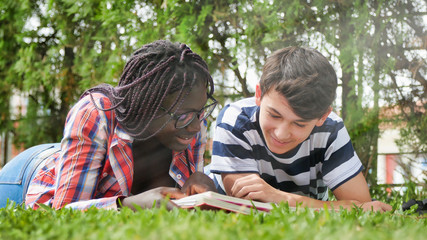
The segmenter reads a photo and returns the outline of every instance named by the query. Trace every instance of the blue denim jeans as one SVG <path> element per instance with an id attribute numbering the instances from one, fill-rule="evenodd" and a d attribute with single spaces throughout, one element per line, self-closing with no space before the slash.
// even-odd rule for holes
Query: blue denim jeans
<path id="1" fill-rule="evenodd" d="M 6 206 L 8 200 L 14 202 L 18 205 L 24 203 L 29 184 L 43 165 L 42 163 L 50 156 L 56 152 L 60 151 L 60 143 L 51 143 L 49 144 L 43 144 L 32 147 L 22 152 L 6 164 L 0 171 L 0 209 Z"/>

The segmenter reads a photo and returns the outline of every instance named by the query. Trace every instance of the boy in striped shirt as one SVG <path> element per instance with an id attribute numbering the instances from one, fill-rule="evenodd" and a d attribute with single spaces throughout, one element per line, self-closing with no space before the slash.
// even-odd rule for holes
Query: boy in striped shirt
<path id="1" fill-rule="evenodd" d="M 353 147 L 348 133 L 341 118 L 332 112 L 331 105 L 336 96 L 337 78 L 335 71 L 326 58 L 317 51 L 309 48 L 289 47 L 275 52 L 267 59 L 260 82 L 256 87 L 255 97 L 244 99 L 228 105 L 219 113 L 215 130 L 211 165 L 210 170 L 214 174 L 214 179 L 222 189 L 229 195 L 242 198 L 274 203 L 287 202 L 292 206 L 322 207 L 326 204 L 329 208 L 351 208 L 356 205 L 366 210 L 385 211 L 392 210 L 390 205 L 377 201 L 372 201 L 367 184 L 362 174 L 363 167 Z M 330 188 L 338 201 L 328 201 L 328 189 Z"/>

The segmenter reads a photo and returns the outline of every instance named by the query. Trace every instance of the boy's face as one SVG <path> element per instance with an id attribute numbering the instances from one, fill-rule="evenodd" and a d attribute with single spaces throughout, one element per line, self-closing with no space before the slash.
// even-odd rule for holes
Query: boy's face
<path id="1" fill-rule="evenodd" d="M 269 91 L 261 99 L 261 91 L 259 85 L 257 85 L 256 92 L 256 103 L 260 108 L 260 117 L 259 121 L 263 136 L 269 149 L 276 154 L 283 154 L 293 149 L 306 139 L 310 134 L 315 126 L 321 126 L 324 122 L 331 111 L 331 109 L 320 118 L 312 120 L 306 120 L 296 115 L 290 106 L 286 98 L 274 89 Z"/>

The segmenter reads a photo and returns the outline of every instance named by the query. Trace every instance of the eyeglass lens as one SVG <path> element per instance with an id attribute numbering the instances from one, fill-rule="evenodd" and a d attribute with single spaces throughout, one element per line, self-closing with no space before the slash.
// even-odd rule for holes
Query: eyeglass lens
<path id="1" fill-rule="evenodd" d="M 211 104 L 200 110 L 202 111 L 198 113 L 196 112 L 191 112 L 180 115 L 178 119 L 176 121 L 176 126 L 177 128 L 181 128 L 185 127 L 189 124 L 197 117 L 201 121 L 205 119 L 210 115 L 213 110 L 215 106 L 215 104 Z"/>

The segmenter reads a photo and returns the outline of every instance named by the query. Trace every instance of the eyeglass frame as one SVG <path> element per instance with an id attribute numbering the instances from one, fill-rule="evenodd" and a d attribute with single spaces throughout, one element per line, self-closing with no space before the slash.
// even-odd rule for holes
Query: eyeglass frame
<path id="1" fill-rule="evenodd" d="M 185 128 L 193 122 L 196 117 L 195 117 L 196 115 L 200 122 L 204 120 L 211 115 L 211 114 L 215 108 L 218 103 L 216 99 L 212 96 L 210 94 L 206 94 L 208 95 L 208 99 L 210 99 L 214 102 L 210 104 L 205 106 L 201 109 L 198 111 L 190 111 L 180 114 L 176 114 L 171 112 L 164 108 L 165 107 L 160 106 L 160 109 L 166 112 L 171 118 L 175 120 L 175 124 L 174 125 L 176 129 L 181 129 Z M 179 127 L 177 127 L 177 125 L 179 118 L 183 115 L 188 114 L 190 113 L 196 113 L 193 118 L 184 125 Z M 201 119 L 200 120 L 200 115 L 204 110 L 209 108 L 209 107 L 213 106 L 212 110 Z"/>

